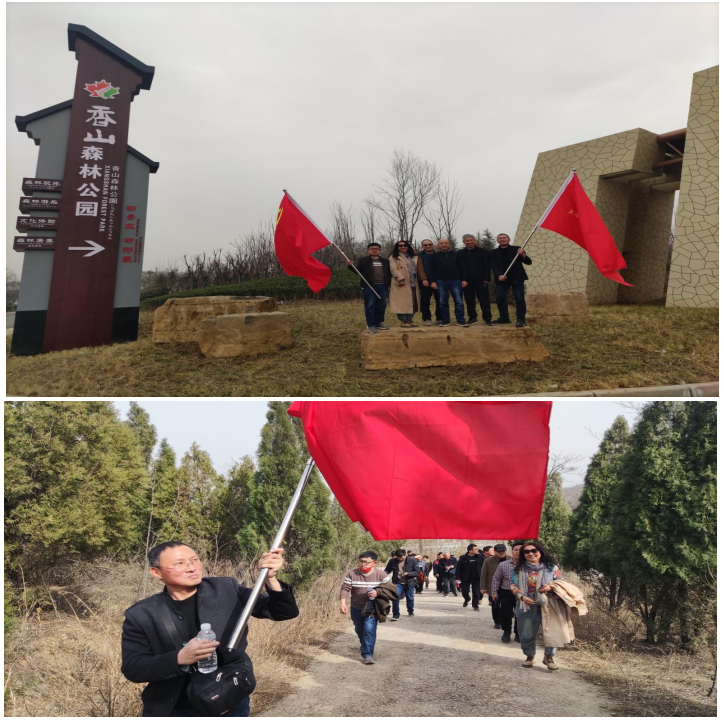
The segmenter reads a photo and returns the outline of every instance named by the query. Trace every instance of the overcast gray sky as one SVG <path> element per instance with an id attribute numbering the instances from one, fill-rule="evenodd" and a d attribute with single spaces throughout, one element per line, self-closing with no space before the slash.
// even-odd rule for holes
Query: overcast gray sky
<path id="1" fill-rule="evenodd" d="M 157 428 L 159 439 L 166 437 L 180 459 L 194 441 L 210 454 L 218 472 L 226 473 L 233 462 L 247 455 L 254 456 L 259 442 L 261 429 L 266 419 L 267 402 L 261 401 L 202 401 L 188 399 L 176 401 L 139 401 Z M 588 463 L 598 448 L 602 434 L 609 428 L 616 416 L 623 415 L 632 423 L 636 416 L 634 412 L 615 402 L 598 400 L 594 401 L 554 401 L 550 424 L 551 436 L 550 455 L 581 455 L 581 460 L 576 464 L 577 470 L 564 475 L 564 485 L 568 486 L 582 483 Z M 122 416 L 126 417 L 129 403 L 123 401 L 114 401 Z"/>
<path id="2" fill-rule="evenodd" d="M 134 98 L 129 143 L 162 165 L 151 181 L 145 269 L 188 253 L 222 247 L 274 215 L 286 187 L 321 226 L 326 227 L 333 199 L 357 209 L 381 178 L 395 146 L 438 164 L 459 185 L 465 205 L 457 232 L 489 228 L 514 234 L 538 152 L 637 127 L 660 133 L 685 127 L 693 73 L 718 63 L 717 3 L 352 3 L 348 4 L 10 3 L 7 7 L 7 246 L 9 268 L 20 272 L 22 257 L 11 248 L 22 176 L 34 176 L 37 147 L 14 127 L 14 118 L 71 98 L 76 69 L 75 55 L 67 50 L 67 23 L 84 24 L 156 70 L 152 88 Z"/>

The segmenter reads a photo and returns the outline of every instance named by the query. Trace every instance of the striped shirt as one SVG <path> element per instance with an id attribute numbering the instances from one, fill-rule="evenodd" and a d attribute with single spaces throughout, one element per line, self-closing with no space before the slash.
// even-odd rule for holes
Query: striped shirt
<path id="1" fill-rule="evenodd" d="M 351 607 L 363 609 L 369 599 L 367 595 L 368 589 L 374 588 L 391 580 L 389 576 L 383 569 L 375 568 L 366 574 L 362 573 L 359 569 L 352 570 L 346 574 L 340 590 L 340 600 L 346 600 L 349 596 Z"/>
<path id="2" fill-rule="evenodd" d="M 511 588 L 511 574 L 517 563 L 512 560 L 506 560 L 508 561 L 501 562 L 496 569 L 492 582 L 490 596 L 497 596 L 499 588 L 510 590 Z"/>

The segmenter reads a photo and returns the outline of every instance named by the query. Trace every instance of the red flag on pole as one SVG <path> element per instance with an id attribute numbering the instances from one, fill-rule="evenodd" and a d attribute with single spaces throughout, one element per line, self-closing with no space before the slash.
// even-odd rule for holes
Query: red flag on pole
<path id="1" fill-rule="evenodd" d="M 538 531 L 546 483 L 551 401 L 531 402 L 300 402 L 289 407 L 289 414 L 302 419 L 309 451 L 339 503 L 353 521 L 358 521 L 378 540 L 425 538 L 507 539 L 536 537 Z"/>
<path id="2" fill-rule="evenodd" d="M 332 243 L 290 196 L 285 190 L 278 212 L 274 239 L 276 255 L 284 271 L 291 276 L 300 276 L 306 280 L 311 290 L 316 293 L 327 285 L 331 277 L 331 270 L 310 255 Z"/>
<path id="3" fill-rule="evenodd" d="M 539 222 L 538 226 L 558 233 L 579 245 L 587 251 L 602 275 L 614 281 L 627 286 L 633 286 L 625 281 L 617 270 L 627 268 L 626 264 L 603 220 L 594 205 L 586 194 L 575 172 L 572 172 Z"/>

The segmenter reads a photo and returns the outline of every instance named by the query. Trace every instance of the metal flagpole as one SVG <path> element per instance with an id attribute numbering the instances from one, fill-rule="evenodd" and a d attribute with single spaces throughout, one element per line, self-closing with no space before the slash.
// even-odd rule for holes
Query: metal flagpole
<path id="1" fill-rule="evenodd" d="M 327 236 L 314 221 L 291 196 L 285 188 L 283 191 L 300 211 L 305 215 L 325 238 L 327 238 L 328 242 L 338 250 L 345 260 L 350 262 L 350 265 L 375 295 L 380 299 L 382 298 L 379 295 L 369 282 L 363 277 L 358 269 L 345 254 L 338 245 L 328 238 Z"/>
<path id="2" fill-rule="evenodd" d="M 519 248 L 523 250 L 548 215 L 572 179 L 577 169 L 573 168 L 569 175 L 532 230 L 521 247 Z M 506 277 L 513 265 L 517 260 L 518 253 L 510 264 L 503 276 Z"/>
<path id="3" fill-rule="evenodd" d="M 297 508 L 306 485 L 315 466 L 314 460 L 310 457 L 307 462 L 291 501 L 275 538 L 270 548 L 273 549 L 281 547 L 294 514 Z M 252 612 L 261 593 L 262 588 L 266 580 L 270 568 L 263 568 L 260 572 L 245 607 L 231 636 L 227 650 L 232 651 L 237 648 Z"/>

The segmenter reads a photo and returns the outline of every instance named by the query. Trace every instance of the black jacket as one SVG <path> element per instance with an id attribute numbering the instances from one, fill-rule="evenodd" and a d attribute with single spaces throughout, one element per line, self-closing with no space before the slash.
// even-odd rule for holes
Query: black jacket
<path id="1" fill-rule="evenodd" d="M 178 652 L 159 615 L 157 602 L 160 598 L 171 606 L 173 617 L 183 618 L 174 600 L 164 591 L 133 604 L 126 610 L 122 636 L 122 660 L 121 671 L 128 680 L 139 683 L 149 682 L 142 694 L 144 716 L 165 716 L 171 713 L 187 681 L 188 666 L 179 666 L 177 659 Z M 251 661 L 246 653 L 247 635 L 243 635 L 238 648 L 230 653 L 225 650 L 231 635 L 252 590 L 229 577 L 203 578 L 197 589 L 197 603 L 200 622 L 209 623 L 221 644 L 216 651 L 221 665 L 242 659 L 251 669 Z M 294 618 L 299 614 L 291 586 L 282 583 L 282 592 L 267 590 L 268 594 L 259 596 L 252 616 L 280 621 Z"/>
<path id="2" fill-rule="evenodd" d="M 466 554 L 461 556 L 458 561 L 456 573 L 456 579 L 463 581 L 468 581 L 479 580 L 481 575 L 484 557 L 479 553 L 472 556 Z"/>
<path id="3" fill-rule="evenodd" d="M 456 252 L 460 260 L 461 265 L 467 274 L 466 281 L 471 282 L 489 282 L 491 271 L 489 252 L 481 247 L 474 247 L 470 250 L 465 248 Z"/>
<path id="4" fill-rule="evenodd" d="M 392 575 L 392 582 L 395 584 L 413 584 L 416 580 L 419 569 L 418 568 L 418 562 L 415 557 L 407 556 L 405 560 L 404 571 L 407 574 L 406 581 L 398 582 L 399 563 L 396 557 L 391 558 L 388 562 L 385 568 L 385 572 Z"/>
<path id="5" fill-rule="evenodd" d="M 516 260 L 508 274 L 508 279 L 521 280 L 529 280 L 523 265 L 524 264 L 529 265 L 533 262 L 527 254 L 524 260 L 516 254 L 521 247 L 511 245 L 504 249 L 499 247 L 493 249 L 490 253 L 490 257 L 494 278 L 497 282 L 499 276 L 503 275 L 510 264 L 515 258 Z"/>
<path id="6" fill-rule="evenodd" d="M 372 258 L 368 255 L 359 259 L 356 264 L 357 268 L 370 285 L 374 285 L 373 278 Z M 391 282 L 390 264 L 388 259 L 380 257 L 378 258 L 382 263 L 385 285 L 389 289 Z M 363 289 L 368 286 L 360 279 L 360 285 Z M 349 271 L 358 276 L 353 267 L 348 267 Z"/>
<path id="7" fill-rule="evenodd" d="M 467 272 L 463 267 L 458 252 L 454 251 L 445 252 L 437 251 L 434 256 L 434 262 L 431 266 L 432 277 L 431 281 L 436 281 L 440 280 L 449 281 L 467 281 Z"/>
<path id="8" fill-rule="evenodd" d="M 458 562 L 455 556 L 451 556 L 450 560 L 441 559 L 439 563 L 440 575 L 449 577 L 455 576 Z M 454 567 L 448 571 L 445 569 L 450 566 Z"/>

